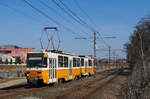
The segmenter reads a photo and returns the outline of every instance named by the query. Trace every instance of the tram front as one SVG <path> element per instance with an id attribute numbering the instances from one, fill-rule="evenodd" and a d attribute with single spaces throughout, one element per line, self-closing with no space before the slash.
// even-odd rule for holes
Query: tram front
<path id="1" fill-rule="evenodd" d="M 28 84 L 37 85 L 43 83 L 48 83 L 49 81 L 49 75 L 48 64 L 47 60 L 48 62 L 48 57 L 47 53 L 41 53 L 31 52 L 27 54 L 27 67 L 26 74 L 27 82 Z"/>

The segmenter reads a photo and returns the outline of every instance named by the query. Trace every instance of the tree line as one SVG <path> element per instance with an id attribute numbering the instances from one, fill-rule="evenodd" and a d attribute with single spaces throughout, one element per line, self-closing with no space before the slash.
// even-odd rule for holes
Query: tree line
<path id="1" fill-rule="evenodd" d="M 129 78 L 128 83 L 125 89 L 124 90 L 124 94 L 123 92 L 124 99 L 148 99 L 148 98 L 150 95 L 149 91 L 148 90 L 148 85 L 150 81 L 150 47 L 150 18 L 149 16 L 145 18 L 142 18 L 136 26 L 134 31 L 132 35 L 130 37 L 129 42 L 125 44 L 126 49 L 127 53 L 127 60 L 132 71 L 131 76 Z"/>

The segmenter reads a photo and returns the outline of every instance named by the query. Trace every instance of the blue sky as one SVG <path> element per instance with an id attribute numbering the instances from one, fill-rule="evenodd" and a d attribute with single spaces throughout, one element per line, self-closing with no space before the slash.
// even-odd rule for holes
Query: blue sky
<path id="1" fill-rule="evenodd" d="M 23 0 L 0 0 L 0 13 L 1 11 L 0 18 L 0 45 L 11 44 L 15 44 L 27 48 L 33 48 L 40 49 L 40 37 L 43 27 L 48 26 L 57 26 L 59 30 L 61 41 L 61 50 L 77 54 L 82 54 L 89 55 L 93 54 L 93 43 L 89 41 L 85 40 L 79 40 L 73 39 L 78 36 L 72 34 L 72 33 L 57 25 L 52 22 L 37 12 L 26 4 L 25 4 Z M 112 36 L 116 36 L 116 39 L 104 39 L 108 44 L 112 46 L 113 49 L 123 49 L 125 43 L 129 41 L 129 37 L 133 32 L 135 26 L 141 18 L 146 16 L 150 14 L 150 5 L 149 7 L 150 1 L 148 0 L 93 0 L 77 0 L 79 4 L 84 10 L 93 20 L 97 27 L 91 23 L 88 19 L 80 10 L 75 4 L 74 0 L 63 0 L 65 4 L 67 4 L 76 14 L 93 27 L 94 27 L 100 32 L 103 37 Z M 77 23 L 69 17 L 63 12 L 50 0 L 41 0 L 51 7 L 57 10 L 58 14 L 47 8 L 38 2 L 38 0 L 27 0 L 31 3 L 36 7 L 40 9 L 59 22 L 67 27 L 71 28 L 74 31 L 83 36 L 88 37 L 93 37 L 93 33 L 91 31 Z M 109 53 L 100 49 L 108 49 L 105 45 L 101 40 L 97 40 L 98 45 L 100 50 L 97 53 L 98 57 L 107 57 Z M 124 57 L 124 53 L 120 52 L 116 52 L 119 56 Z M 65 21 L 65 19 L 71 21 L 69 22 Z M 84 33 L 80 30 L 83 30 L 87 33 Z M 63 15 L 66 19 L 62 18 Z M 9 6 L 9 8 L 3 5 Z"/>

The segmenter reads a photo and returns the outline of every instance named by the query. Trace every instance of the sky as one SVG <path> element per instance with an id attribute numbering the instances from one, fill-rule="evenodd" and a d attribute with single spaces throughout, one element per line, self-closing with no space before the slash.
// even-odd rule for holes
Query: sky
<path id="1" fill-rule="evenodd" d="M 0 13 L 1 11 L 0 18 L 0 45 L 5 45 L 9 44 L 18 45 L 24 48 L 34 48 L 39 49 L 41 48 L 40 43 L 40 38 L 42 31 L 43 27 L 57 27 L 60 37 L 61 42 L 60 45 L 60 50 L 67 52 L 83 55 L 93 55 L 93 39 L 86 40 L 78 39 L 74 39 L 79 36 L 75 35 L 70 31 L 67 30 L 63 27 L 54 23 L 33 9 L 22 0 L 0 0 Z M 62 0 L 72 11 L 89 25 L 98 31 L 104 39 L 106 43 L 110 45 L 114 49 L 124 49 L 124 44 L 129 42 L 129 37 L 133 32 L 137 23 L 139 22 L 141 18 L 145 17 L 150 14 L 150 5 L 149 7 L 150 1 L 148 0 L 92 0 L 76 0 L 82 9 L 90 16 L 91 22 L 88 18 L 79 8 L 76 4 L 74 0 Z M 90 29 L 78 23 L 56 6 L 52 0 L 41 0 L 41 1 L 45 3 L 50 7 L 56 10 L 55 11 L 43 5 L 39 2 L 40 0 L 28 0 L 32 5 L 41 10 L 48 15 L 58 22 L 62 24 L 76 33 L 84 37 L 91 38 L 93 37 L 93 31 L 89 30 Z M 108 58 L 108 48 L 102 40 L 97 40 L 98 48 L 99 48 L 97 52 L 97 57 L 103 58 L 104 57 Z M 118 51 L 112 50 L 120 57 L 125 57 L 125 52 Z M 47 41 L 46 36 L 45 35 L 42 40 L 46 47 Z M 56 34 L 54 39 L 56 46 L 58 39 Z M 110 39 L 104 37 L 112 37 L 112 36 L 117 38 Z M 53 30 L 48 32 L 53 33 Z M 60 0 L 56 0 L 57 2 Z M 51 46 L 52 49 L 52 45 Z"/>

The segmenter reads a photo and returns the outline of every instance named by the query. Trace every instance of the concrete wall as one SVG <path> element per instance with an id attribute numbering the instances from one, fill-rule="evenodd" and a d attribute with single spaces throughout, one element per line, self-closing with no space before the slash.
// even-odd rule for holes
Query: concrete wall
<path id="1" fill-rule="evenodd" d="M 13 78 L 20 77 L 24 77 L 24 73 L 20 72 L 0 72 L 0 78 Z"/>

